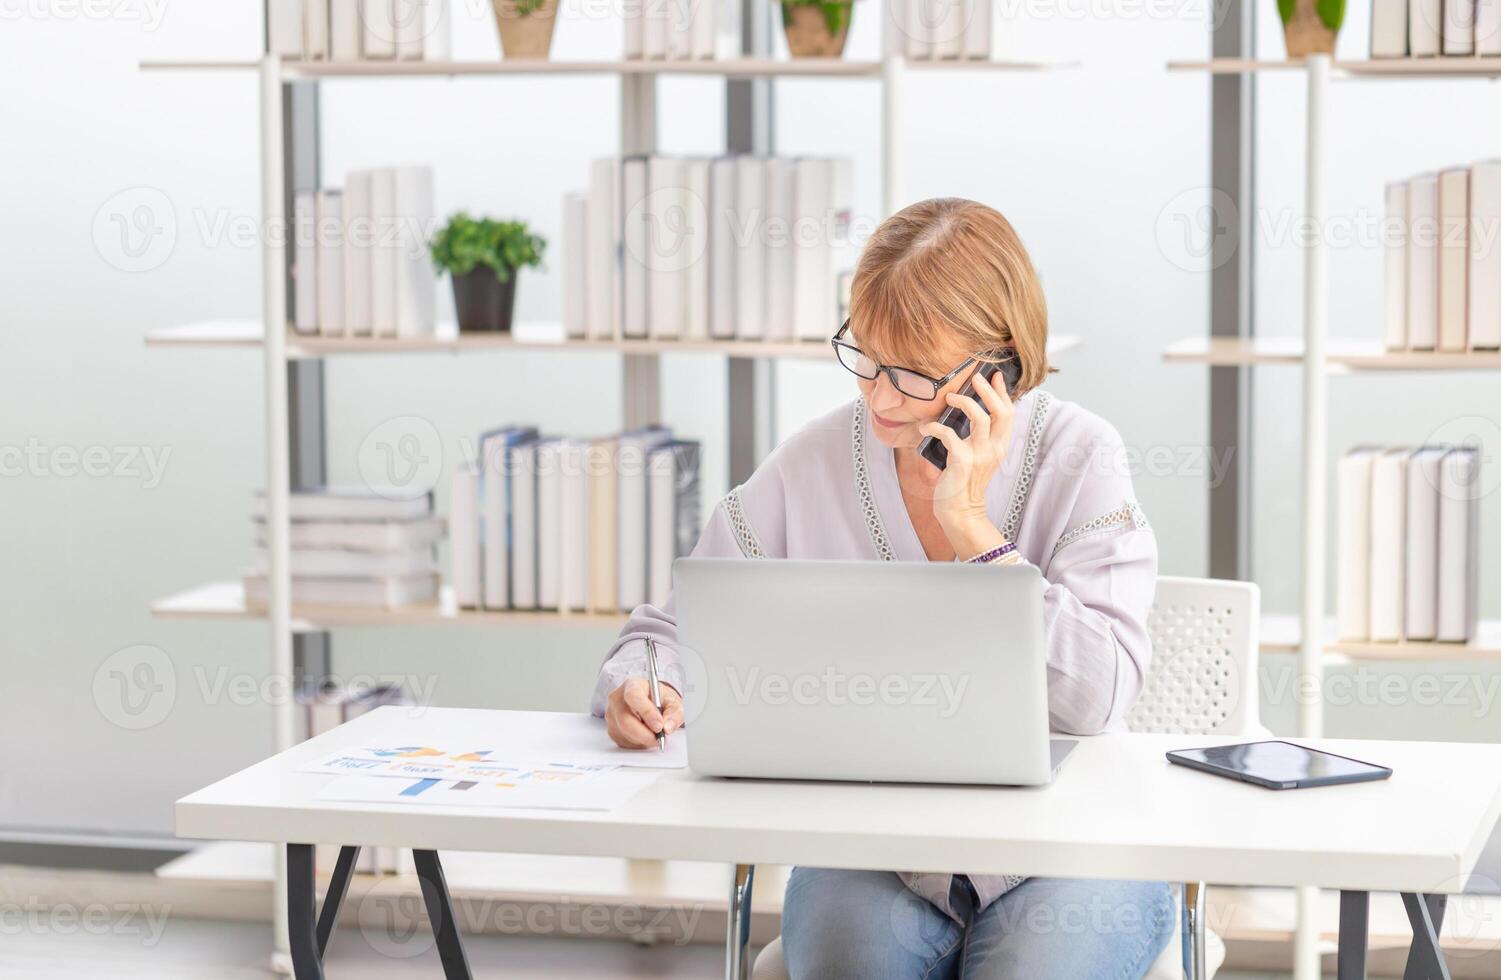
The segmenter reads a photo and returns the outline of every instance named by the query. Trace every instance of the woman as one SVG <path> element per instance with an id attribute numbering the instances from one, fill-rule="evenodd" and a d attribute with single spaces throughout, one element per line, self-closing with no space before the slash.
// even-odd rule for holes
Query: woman
<path id="1" fill-rule="evenodd" d="M 1037 388 L 1048 374 L 1046 309 L 1041 286 L 1019 237 L 1000 213 L 970 200 L 938 199 L 914 204 L 882 223 L 864 249 L 853 281 L 849 321 L 834 338 L 840 362 L 857 377 L 861 396 L 793 435 L 716 508 L 693 554 L 718 557 L 1032 562 L 1044 575 L 1050 721 L 1053 730 L 1080 735 L 1119 730 L 1146 674 L 1151 650 L 1145 624 L 1154 591 L 1157 560 L 1154 536 L 1134 500 L 1117 433 L 1102 420 Z M 959 978 L 963 980 L 1141 977 L 1173 932 L 1174 903 L 1165 883 L 849 871 L 798 867 L 788 883 L 783 916 L 784 954 L 792 978 Z M 670 600 L 662 609 L 637 608 L 601 668 L 593 705 L 618 745 L 646 749 L 682 725 L 681 674 L 671 655 L 676 626 Z M 1003 349 L 1014 350 L 1022 372 L 1009 398 L 998 373 L 994 387 L 974 370 L 978 360 L 998 360 Z M 663 711 L 654 709 L 645 682 L 645 637 L 656 640 L 665 679 Z M 932 434 L 948 449 L 947 467 L 940 471 L 917 454 L 918 443 Z M 948 405 L 963 409 L 972 426 L 965 440 L 935 420 Z M 972 379 L 975 398 L 957 394 Z"/>

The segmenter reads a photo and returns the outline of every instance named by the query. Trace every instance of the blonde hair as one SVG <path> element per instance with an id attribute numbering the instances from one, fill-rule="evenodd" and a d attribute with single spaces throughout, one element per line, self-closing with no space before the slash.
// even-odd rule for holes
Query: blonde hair
<path id="1" fill-rule="evenodd" d="M 986 205 L 960 198 L 935 198 L 912 204 L 882 222 L 865 245 L 851 284 L 850 325 L 859 346 L 880 363 L 911 367 L 940 377 L 955 366 L 938 363 L 937 336 L 950 335 L 976 355 L 1004 347 L 1015 348 L 1022 366 L 1016 397 L 1040 385 L 1051 369 L 1047 359 L 1047 311 L 1043 290 L 1022 242 L 1004 216 Z"/>

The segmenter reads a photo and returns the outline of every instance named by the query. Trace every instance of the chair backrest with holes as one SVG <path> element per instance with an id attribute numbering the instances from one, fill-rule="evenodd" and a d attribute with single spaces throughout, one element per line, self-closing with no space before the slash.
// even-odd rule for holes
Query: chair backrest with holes
<path id="1" fill-rule="evenodd" d="M 1152 660 L 1141 695 L 1126 717 L 1131 731 L 1144 732 L 1251 736 L 1265 732 L 1259 721 L 1258 655 L 1260 603 L 1259 586 L 1249 582 L 1160 576 L 1147 628 L 1153 644 Z"/>

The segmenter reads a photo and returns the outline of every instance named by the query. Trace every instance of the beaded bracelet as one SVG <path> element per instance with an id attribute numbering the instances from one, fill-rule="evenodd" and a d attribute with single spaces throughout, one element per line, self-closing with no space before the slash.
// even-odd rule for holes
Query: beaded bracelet
<path id="1" fill-rule="evenodd" d="M 969 559 L 965 563 L 1002 563 L 1009 564 L 1019 560 L 1014 543 L 1008 541 L 997 547 Z"/>

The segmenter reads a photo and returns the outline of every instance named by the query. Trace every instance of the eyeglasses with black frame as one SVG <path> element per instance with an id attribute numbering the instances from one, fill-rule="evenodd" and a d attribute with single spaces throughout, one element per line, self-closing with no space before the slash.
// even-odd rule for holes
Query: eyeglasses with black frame
<path id="1" fill-rule="evenodd" d="M 856 376 L 869 381 L 875 381 L 882 372 L 886 373 L 893 386 L 905 396 L 927 401 L 936 399 L 938 392 L 966 368 L 978 359 L 973 355 L 969 357 L 942 378 L 936 379 L 913 369 L 878 364 L 856 346 L 842 339 L 848 333 L 850 322 L 847 318 L 830 341 L 839 363 Z"/>

